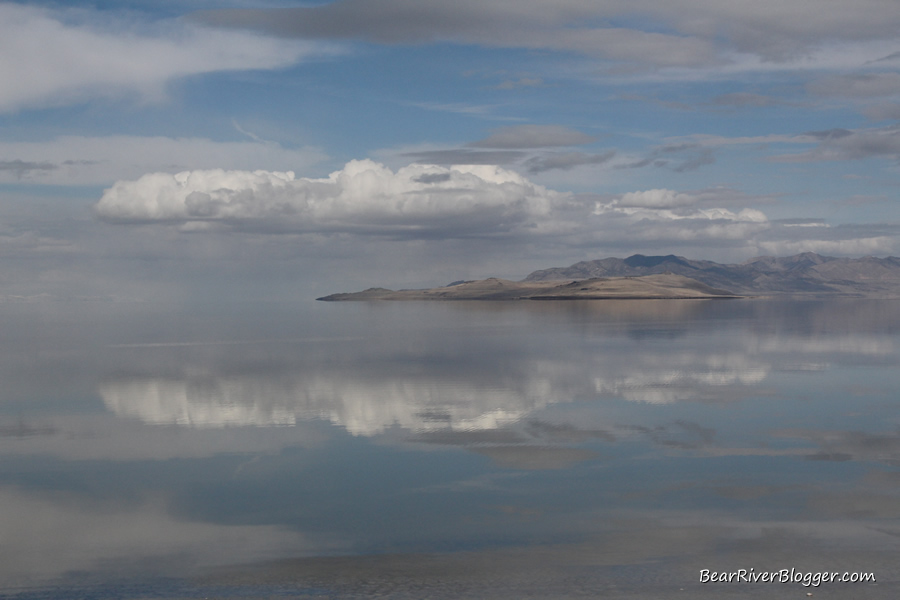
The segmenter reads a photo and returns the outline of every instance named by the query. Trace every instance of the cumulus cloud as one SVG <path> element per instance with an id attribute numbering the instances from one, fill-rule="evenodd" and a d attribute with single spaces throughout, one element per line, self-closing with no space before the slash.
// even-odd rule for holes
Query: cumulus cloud
<path id="1" fill-rule="evenodd" d="M 466 165 L 449 168 L 425 165 L 411 165 L 394 172 L 377 162 L 353 161 L 324 179 L 297 178 L 293 172 L 208 170 L 184 172 L 173 175 L 162 173 L 148 174 L 135 181 L 120 181 L 106 191 L 94 209 L 102 219 L 114 222 L 173 222 L 198 226 L 219 223 L 241 228 L 297 231 L 351 232 L 419 237 L 497 234 L 516 228 L 538 228 L 537 219 L 549 216 L 552 207 L 565 201 L 567 195 L 533 184 L 514 172 L 493 166 Z"/>
<path id="2" fill-rule="evenodd" d="M 273 69 L 286 67 L 319 50 L 318 46 L 308 42 L 281 40 L 240 32 L 215 30 L 190 26 L 181 22 L 166 23 L 166 30 L 137 31 L 127 22 L 91 24 L 92 16 L 89 12 L 57 11 L 4 2 L 0 7 L 0 80 L 9 83 L 0 88 L 0 113 L 39 106 L 53 106 L 99 97 L 135 96 L 144 101 L 164 99 L 166 84 L 174 78 L 226 70 Z"/>
<path id="3" fill-rule="evenodd" d="M 810 250 L 830 255 L 889 254 L 896 252 L 898 235 L 896 226 L 831 226 L 821 221 L 771 221 L 759 207 L 773 201 L 770 196 L 756 197 L 721 187 L 686 192 L 662 188 L 635 191 L 612 197 L 556 191 L 532 182 L 518 172 L 492 165 L 460 165 L 448 167 L 415 163 L 395 170 L 370 160 L 357 160 L 323 178 L 298 177 L 293 171 L 253 171 L 217 169 L 147 174 L 135 180 L 121 180 L 107 190 L 93 208 L 98 219 L 117 225 L 156 225 L 191 233 L 237 231 L 246 234 L 349 234 L 361 240 L 374 236 L 388 240 L 502 240 L 619 252 L 717 248 L 722 252 L 739 251 L 746 256 L 765 254 L 786 255 Z"/>

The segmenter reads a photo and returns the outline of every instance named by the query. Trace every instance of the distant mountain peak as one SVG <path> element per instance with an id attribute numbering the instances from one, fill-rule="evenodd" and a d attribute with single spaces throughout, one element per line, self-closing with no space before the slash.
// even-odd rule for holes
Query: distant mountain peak
<path id="1" fill-rule="evenodd" d="M 688 259 L 671 254 L 655 256 L 635 254 L 624 259 L 613 257 L 590 261 L 583 261 L 570 266 L 539 270 L 528 275 L 524 281 L 573 280 L 608 277 L 636 277 L 654 274 L 671 273 L 690 277 L 716 288 L 728 289 L 740 294 L 755 295 L 836 295 L 883 297 L 900 297 L 900 259 L 895 257 L 879 258 L 869 256 L 857 259 L 839 258 L 820 255 L 814 252 L 806 252 L 787 257 L 760 256 L 738 264 L 722 264 L 710 261 Z"/>
<path id="2" fill-rule="evenodd" d="M 636 254 L 624 259 L 624 263 L 630 267 L 638 268 L 639 267 L 650 268 L 668 262 L 676 262 L 681 264 L 685 264 L 682 258 L 671 254 L 664 256 L 647 256 L 640 254 Z"/>

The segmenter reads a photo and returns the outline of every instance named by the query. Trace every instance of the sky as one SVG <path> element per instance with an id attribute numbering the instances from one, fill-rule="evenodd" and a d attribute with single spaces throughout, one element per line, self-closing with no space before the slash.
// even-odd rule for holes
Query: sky
<path id="1" fill-rule="evenodd" d="M 895 205 L 900 176 L 900 13 L 896 0 L 479 0 L 338 0 L 326 3 L 273 0 L 97 0 L 90 2 L 0 1 L 0 300 L 87 298 L 142 300 L 218 299 L 289 300 L 371 287 L 425 287 L 491 276 L 519 279 L 534 270 L 612 256 L 667 254 L 726 262 L 811 251 L 830 256 L 900 255 L 900 215 Z"/>

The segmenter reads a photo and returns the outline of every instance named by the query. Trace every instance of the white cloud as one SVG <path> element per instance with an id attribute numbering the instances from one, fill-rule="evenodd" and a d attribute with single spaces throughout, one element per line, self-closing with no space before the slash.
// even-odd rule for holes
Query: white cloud
<path id="1" fill-rule="evenodd" d="M 718 257 L 737 260 L 761 254 L 787 255 L 810 250 L 831 255 L 891 254 L 897 247 L 895 228 L 833 227 L 816 220 L 817 226 L 799 227 L 792 221 L 771 221 L 759 207 L 772 202 L 772 197 L 753 197 L 723 187 L 685 192 L 667 189 L 640 190 L 613 197 L 564 193 L 533 183 L 519 173 L 493 165 L 442 166 L 414 164 L 393 170 L 371 160 L 353 161 L 323 179 L 299 177 L 292 171 L 199 170 L 176 173 L 151 173 L 134 180 L 119 181 L 105 192 L 93 211 L 104 222 L 120 226 L 151 225 L 166 229 L 167 245 L 181 232 L 240 232 L 246 235 L 287 234 L 325 234 L 314 238 L 325 244 L 328 235 L 343 234 L 342 243 L 382 238 L 382 242 L 440 240 L 469 245 L 479 238 L 479 253 L 510 253 L 509 243 L 541 244 L 546 248 L 592 249 L 591 253 L 680 252 L 690 255 L 717 247 Z M 229 236 L 217 235 L 217 243 L 228 244 Z M 490 246 L 503 239 L 503 248 Z M 155 229 L 143 228 L 148 235 Z"/>
<path id="2" fill-rule="evenodd" d="M 226 70 L 267 69 L 284 68 L 319 50 L 319 46 L 309 42 L 278 40 L 241 32 L 219 31 L 192 26 L 179 21 L 164 23 L 166 30 L 138 31 L 129 23 L 105 21 L 101 27 L 83 22 L 96 16 L 86 12 L 60 12 L 4 2 L 0 7 L 0 82 L 0 113 L 36 107 L 61 105 L 98 97 L 135 96 L 143 101 L 156 101 L 165 98 L 165 85 L 174 78 Z"/>
<path id="3" fill-rule="evenodd" d="M 696 196 L 665 189 L 654 189 L 645 191 L 627 193 L 609 203 L 598 202 L 594 210 L 595 214 L 616 213 L 639 219 L 646 219 L 656 221 L 668 221 L 693 220 L 767 224 L 768 220 L 765 214 L 757 209 L 745 208 L 737 212 L 718 207 L 704 208 L 687 208 L 700 200 Z"/>
<path id="4" fill-rule="evenodd" d="M 869 237 L 846 239 L 775 240 L 759 242 L 763 254 L 778 256 L 784 256 L 807 252 L 815 252 L 823 255 L 838 256 L 863 256 L 876 255 L 883 256 L 895 254 L 900 246 L 896 237 L 888 236 L 875 236 Z"/>
<path id="5" fill-rule="evenodd" d="M 297 178 L 293 172 L 212 170 L 182 172 L 175 175 L 156 173 L 146 175 L 135 181 L 120 181 L 106 191 L 94 209 L 102 219 L 115 222 L 148 221 L 206 224 L 217 222 L 240 228 L 260 228 L 291 231 L 342 231 L 420 237 L 502 233 L 511 229 L 537 227 L 536 219 L 549 216 L 552 207 L 565 201 L 568 195 L 543 188 L 510 171 L 494 166 L 468 165 L 449 168 L 426 165 L 411 165 L 394 172 L 377 162 L 353 161 L 324 179 Z"/>
<path id="6" fill-rule="evenodd" d="M 671 190 L 665 189 L 654 189 L 644 191 L 625 193 L 617 202 L 617 206 L 628 207 L 661 208 L 671 208 L 681 206 L 686 206 L 695 203 L 697 199 L 687 194 L 681 194 Z"/>
<path id="7" fill-rule="evenodd" d="M 718 207 L 692 208 L 695 197 L 665 189 L 630 193 L 608 203 L 585 200 L 532 183 L 515 172 L 491 165 L 467 165 L 448 167 L 415 164 L 393 171 L 378 163 L 364 160 L 350 162 L 342 169 L 323 179 L 297 178 L 293 172 L 210 170 L 147 174 L 134 181 L 120 181 L 106 191 L 94 208 L 98 217 L 111 222 L 154 222 L 190 225 L 192 230 L 208 228 L 215 224 L 244 229 L 303 232 L 338 231 L 420 237 L 465 237 L 471 235 L 517 232 L 531 235 L 566 233 L 588 235 L 603 227 L 607 217 L 615 218 L 614 228 L 621 228 L 623 216 L 631 223 L 643 221 L 683 222 L 680 227 L 693 227 L 692 223 L 700 223 L 712 233 L 716 226 L 737 223 L 767 227 L 768 220 L 762 212 L 748 207 L 736 212 Z"/>

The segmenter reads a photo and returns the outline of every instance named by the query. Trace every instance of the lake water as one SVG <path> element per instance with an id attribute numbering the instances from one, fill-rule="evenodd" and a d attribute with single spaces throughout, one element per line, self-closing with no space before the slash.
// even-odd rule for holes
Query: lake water
<path id="1" fill-rule="evenodd" d="M 82 302 L 2 305 L 0 311 L 0 596 L 20 598 L 281 597 L 314 598 L 750 598 L 896 598 L 900 592 L 900 301 L 784 301 L 750 300 L 423 303 L 171 306 Z M 873 573 L 876 582 L 703 583 L 702 574 L 740 571 Z"/>

